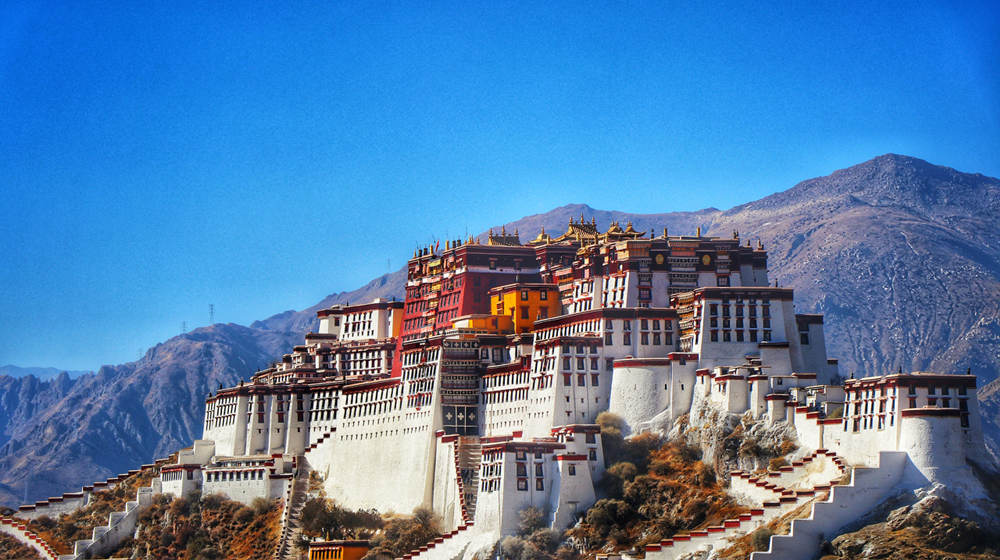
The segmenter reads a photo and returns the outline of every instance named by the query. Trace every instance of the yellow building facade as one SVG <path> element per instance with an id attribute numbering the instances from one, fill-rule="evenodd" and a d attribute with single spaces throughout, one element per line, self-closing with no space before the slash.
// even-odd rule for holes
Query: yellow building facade
<path id="1" fill-rule="evenodd" d="M 518 333 L 532 332 L 534 321 L 562 314 L 558 288 L 555 284 L 527 283 L 516 283 L 496 287 L 490 290 L 491 304 L 491 310 L 494 315 L 510 316 L 513 326 L 513 332 Z"/>

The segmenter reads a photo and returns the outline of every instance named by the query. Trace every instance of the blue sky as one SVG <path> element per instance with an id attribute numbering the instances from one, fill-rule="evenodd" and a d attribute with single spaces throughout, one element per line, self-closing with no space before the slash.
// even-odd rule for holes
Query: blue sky
<path id="1" fill-rule="evenodd" d="M 995 3 L 788 3 L 541 3 L 377 4 L 194 4 L 134 2 L 90 7 L 3 2 L 0 13 L 0 363 L 86 369 L 135 359 L 140 350 L 208 320 L 208 303 L 215 303 L 217 321 L 247 323 L 286 309 L 305 307 L 402 265 L 417 242 L 472 232 L 571 202 L 635 212 L 728 208 L 891 151 L 968 171 L 1000 177 L 1000 10 Z"/>

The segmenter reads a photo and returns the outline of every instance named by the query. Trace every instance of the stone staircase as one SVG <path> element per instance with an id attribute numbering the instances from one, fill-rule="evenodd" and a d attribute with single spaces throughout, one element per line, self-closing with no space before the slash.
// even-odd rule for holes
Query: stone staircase
<path id="1" fill-rule="evenodd" d="M 463 503 L 463 519 L 466 524 L 470 524 L 474 520 L 479 489 L 479 477 L 482 454 L 480 441 L 478 436 L 461 436 L 458 441 L 457 465 Z"/>
<path id="2" fill-rule="evenodd" d="M 314 442 L 307 447 L 303 452 L 303 454 L 306 454 L 313 450 L 323 443 L 329 438 L 336 432 L 336 428 L 333 428 L 328 431 L 324 432 L 323 435 Z"/>
<path id="3" fill-rule="evenodd" d="M 655 544 L 645 545 L 646 560 L 670 560 L 700 550 L 728 548 L 731 540 L 741 537 L 775 519 L 814 499 L 817 495 L 828 491 L 840 480 L 847 468 L 843 461 L 832 452 L 820 449 L 778 470 L 755 475 L 739 471 L 731 473 L 730 492 L 746 501 L 755 502 L 761 505 L 735 518 L 726 520 L 721 524 L 679 534 Z"/>
<path id="4" fill-rule="evenodd" d="M 89 504 L 91 494 L 112 489 L 127 478 L 136 474 L 150 470 L 158 470 L 163 465 L 170 461 L 170 457 L 158 459 L 153 463 L 143 465 L 138 469 L 128 471 L 102 481 L 97 481 L 89 485 L 83 486 L 79 492 L 69 492 L 30 504 L 20 506 L 16 514 L 19 518 L 32 520 L 45 515 L 55 518 L 62 514 L 68 514 Z"/>
<path id="5" fill-rule="evenodd" d="M 908 454 L 900 451 L 881 451 L 877 465 L 873 467 L 855 467 L 851 470 L 849 483 L 834 485 L 826 499 L 813 502 L 810 514 L 807 518 L 792 520 L 789 535 L 772 535 L 768 551 L 751 553 L 751 560 L 810 560 L 818 554 L 822 540 L 831 538 L 846 526 L 857 521 L 887 498 L 901 481 Z"/>
<path id="6" fill-rule="evenodd" d="M 414 560 L 418 558 L 422 560 L 452 560 L 461 556 L 471 542 L 471 532 L 472 524 L 461 526 L 451 532 L 436 538 L 427 544 L 404 555 L 400 560 Z"/>
<path id="7" fill-rule="evenodd" d="M 309 477 L 307 468 L 302 468 L 291 481 L 286 490 L 285 499 L 285 505 L 283 509 L 281 521 L 281 531 L 278 544 L 273 555 L 273 560 L 295 560 L 300 556 L 295 544 L 301 534 L 301 518 L 302 510 L 308 498 Z"/>
<path id="8" fill-rule="evenodd" d="M 58 556 L 58 560 L 79 560 L 103 557 L 117 548 L 123 540 L 133 536 L 140 512 L 150 505 L 154 496 L 160 492 L 159 479 L 154 479 L 153 483 L 148 487 L 139 488 L 136 493 L 136 499 L 126 503 L 124 511 L 109 513 L 108 525 L 93 527 L 91 539 L 79 540 L 74 543 L 73 553 Z"/>
<path id="9" fill-rule="evenodd" d="M 11 536 L 22 544 L 36 551 L 44 560 L 57 560 L 57 555 L 48 544 L 37 535 L 28 529 L 21 521 L 3 516 L 0 516 L 0 533 L 4 533 Z"/>

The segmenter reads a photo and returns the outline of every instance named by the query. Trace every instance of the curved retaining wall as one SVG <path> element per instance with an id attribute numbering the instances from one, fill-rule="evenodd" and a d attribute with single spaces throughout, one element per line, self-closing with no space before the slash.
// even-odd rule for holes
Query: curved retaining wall
<path id="1" fill-rule="evenodd" d="M 650 359 L 624 359 L 615 362 L 609 405 L 609 411 L 622 417 L 630 433 L 636 431 L 640 424 L 653 418 L 668 406 L 670 402 L 669 377 L 670 360 L 665 358 Z"/>

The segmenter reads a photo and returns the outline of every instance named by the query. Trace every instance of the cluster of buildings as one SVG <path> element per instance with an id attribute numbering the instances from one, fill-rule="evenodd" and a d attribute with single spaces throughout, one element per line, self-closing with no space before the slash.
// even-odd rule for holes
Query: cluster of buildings
<path id="1" fill-rule="evenodd" d="M 518 512 L 531 505 L 544 511 L 552 528 L 566 529 L 596 500 L 595 488 L 605 469 L 597 415 L 608 410 L 624 419 L 628 433 L 667 427 L 697 406 L 795 426 L 802 447 L 833 449 L 851 463 L 872 462 L 883 449 L 910 452 L 916 470 L 931 480 L 950 466 L 980 457 L 982 446 L 974 376 L 898 374 L 843 381 L 825 348 L 822 315 L 795 313 L 792 289 L 770 284 L 764 247 L 732 237 L 677 236 L 636 231 L 631 224 L 612 223 L 605 231 L 581 217 L 556 238 L 544 232 L 524 243 L 516 232 L 491 232 L 482 243 L 472 238 L 422 248 L 408 261 L 405 301 L 380 300 L 319 311 L 319 328 L 277 363 L 246 382 L 208 395 L 203 438 L 162 473 L 162 491 L 182 494 L 194 488 L 243 500 L 283 496 L 295 473 L 307 469 L 324 475 L 326 494 L 343 506 L 406 513 L 428 505 L 443 518 L 449 535 L 473 526 L 476 533 L 496 537 L 516 532 Z"/>

